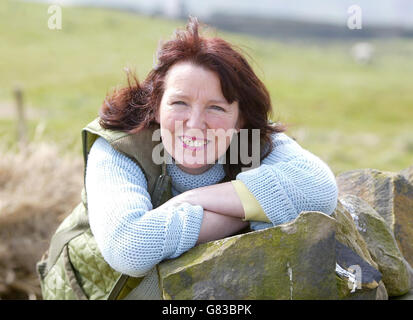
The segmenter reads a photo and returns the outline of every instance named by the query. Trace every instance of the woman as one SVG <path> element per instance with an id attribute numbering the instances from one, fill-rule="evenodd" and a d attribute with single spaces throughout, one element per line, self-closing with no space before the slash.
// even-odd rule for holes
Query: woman
<path id="1" fill-rule="evenodd" d="M 174 198 L 153 211 L 145 179 L 139 167 L 129 159 L 114 150 L 101 137 L 92 147 L 89 156 L 86 178 L 91 229 L 106 260 L 117 270 L 132 275 L 146 271 L 164 259 L 176 257 L 198 243 L 221 238 L 234 234 L 244 228 L 250 223 L 253 229 L 288 222 L 305 210 L 317 210 L 331 215 L 336 205 L 337 190 L 333 174 L 322 161 L 304 149 L 284 134 L 282 126 L 271 126 L 266 118 L 271 111 L 269 94 L 246 60 L 225 41 L 218 38 L 204 38 L 198 35 L 198 23 L 196 19 L 191 19 L 185 31 L 177 31 L 175 39 L 165 43 L 158 52 L 158 62 L 144 82 L 121 90 L 106 99 L 100 114 L 101 124 L 104 128 L 135 133 L 154 122 L 160 124 L 162 140 L 165 150 L 175 161 L 167 166 L 168 174 L 172 177 Z M 260 167 L 236 174 L 241 164 L 223 164 L 215 163 L 223 154 L 216 142 L 223 140 L 226 144 L 225 153 L 229 147 L 229 140 L 209 133 L 214 129 L 234 130 L 238 132 L 242 129 L 260 129 L 261 142 L 272 142 L 272 148 L 262 160 Z M 258 219 L 269 224 L 257 223 L 244 208 L 252 205 L 258 209 Z M 254 202 L 242 203 L 244 191 Z M 213 163 L 207 159 L 209 154 L 216 156 Z M 219 183 L 227 175 L 232 181 Z M 193 149 L 195 144 L 202 145 L 201 149 Z M 165 139 L 166 131 L 172 138 Z"/>
<path id="2" fill-rule="evenodd" d="M 199 36 L 197 19 L 191 18 L 185 30 L 177 31 L 175 37 L 161 46 L 157 56 L 157 63 L 141 85 L 137 81 L 107 97 L 100 111 L 100 124 L 103 128 L 139 135 L 143 129 L 159 124 L 164 151 L 173 161 L 166 165 L 167 173 L 172 179 L 172 199 L 153 209 L 147 178 L 141 167 L 131 158 L 116 150 L 102 136 L 95 141 L 88 156 L 85 183 L 87 195 L 90 226 L 102 255 L 114 270 L 132 276 L 142 276 L 163 260 L 177 257 L 197 244 L 230 236 L 249 226 L 254 230 L 284 223 L 294 219 L 303 211 L 319 211 L 330 214 L 335 210 L 337 199 L 337 189 L 334 176 L 326 164 L 317 157 L 299 146 L 296 142 L 283 133 L 284 127 L 272 124 L 267 120 L 272 108 L 268 92 L 243 56 L 223 39 Z M 242 162 L 238 153 L 238 161 L 219 161 L 232 158 L 230 145 L 236 140 L 240 141 L 240 130 L 248 130 L 247 146 L 250 152 L 254 149 L 252 129 L 259 129 L 260 152 L 259 157 L 261 161 L 258 167 L 247 170 L 248 165 Z"/>

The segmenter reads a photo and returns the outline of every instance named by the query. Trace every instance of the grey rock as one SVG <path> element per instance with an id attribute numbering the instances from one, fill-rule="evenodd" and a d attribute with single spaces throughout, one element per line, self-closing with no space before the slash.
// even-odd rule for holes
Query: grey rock
<path id="1" fill-rule="evenodd" d="M 413 264 L 413 185 L 403 176 L 399 174 L 390 172 L 384 172 L 372 169 L 364 169 L 345 172 L 336 177 L 339 189 L 339 195 L 351 194 L 359 197 L 366 201 L 373 209 L 377 211 L 387 224 L 393 233 L 399 248 L 408 263 Z"/>
<path id="2" fill-rule="evenodd" d="M 408 270 L 405 263 L 404 258 L 397 245 L 392 232 L 384 220 L 367 202 L 356 196 L 352 195 L 344 195 L 340 197 L 340 201 L 343 205 L 351 214 L 359 232 L 365 241 L 372 258 L 377 263 L 379 271 L 383 274 L 383 282 L 387 290 L 388 296 L 396 296 L 405 294 L 410 289 L 410 282 Z"/>
<path id="3" fill-rule="evenodd" d="M 413 184 L 413 165 L 401 171 L 400 174 L 401 175 L 408 181 L 409 181 L 409 183 Z"/>
<path id="4" fill-rule="evenodd" d="M 335 220 L 327 215 L 317 212 L 303 212 L 292 222 L 266 229 L 234 236 L 196 246 L 176 259 L 164 261 L 159 266 L 160 281 L 164 299 L 287 299 L 339 299 L 339 293 L 337 289 L 335 269 L 336 262 L 335 251 Z"/>

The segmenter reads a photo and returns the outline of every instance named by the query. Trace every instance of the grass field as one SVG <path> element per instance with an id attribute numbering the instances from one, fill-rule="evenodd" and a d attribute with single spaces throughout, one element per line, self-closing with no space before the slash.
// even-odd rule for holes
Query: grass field
<path id="1" fill-rule="evenodd" d="M 373 168 L 389 171 L 397 171 L 413 164 L 413 40 L 398 39 L 373 41 L 376 53 L 370 65 L 357 65 L 349 54 L 352 43 L 335 42 L 321 45 L 288 44 L 218 31 L 217 34 L 243 48 L 252 58 L 253 67 L 269 89 L 273 101 L 275 118 L 290 125 L 288 134 L 296 138 L 300 144 L 325 160 L 337 175 L 341 171 L 359 168 Z M 152 66 L 153 56 L 160 40 L 169 38 L 176 27 L 185 25 L 183 21 L 169 21 L 121 12 L 92 8 L 76 8 L 62 7 L 62 30 L 49 30 L 47 26 L 48 17 L 47 5 L 24 3 L 6 0 L 0 2 L 0 37 L 2 45 L 0 51 L 0 138 L 5 145 L 14 148 L 16 127 L 14 117 L 13 89 L 16 85 L 23 87 L 31 139 L 50 140 L 56 142 L 69 152 L 80 154 L 80 129 L 94 118 L 107 92 L 116 86 L 126 83 L 123 68 L 127 66 L 135 69 L 140 79 L 144 78 Z"/>

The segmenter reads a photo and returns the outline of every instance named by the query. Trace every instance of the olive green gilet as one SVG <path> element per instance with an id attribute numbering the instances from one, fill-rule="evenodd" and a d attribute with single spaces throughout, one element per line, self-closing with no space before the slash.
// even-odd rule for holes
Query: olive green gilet
<path id="1" fill-rule="evenodd" d="M 158 275 L 156 266 L 148 273 L 139 278 L 131 277 L 120 273 L 111 268 L 105 261 L 91 232 L 88 219 L 86 190 L 84 186 L 82 193 L 82 200 L 66 219 L 60 224 L 51 240 L 49 249 L 37 264 L 37 271 L 40 281 L 43 299 L 47 300 L 52 299 L 64 300 L 69 299 L 122 299 L 126 298 L 135 299 L 161 299 L 160 290 L 157 286 Z M 89 151 L 98 137 L 102 137 L 110 143 L 113 148 L 130 158 L 139 165 L 146 177 L 153 207 L 155 208 L 171 198 L 171 179 L 166 173 L 166 164 L 158 165 L 152 161 L 152 152 L 154 147 L 161 142 L 152 140 L 153 133 L 160 126 L 153 126 L 136 134 L 130 134 L 123 132 L 104 129 L 100 126 L 97 118 L 86 126 L 82 131 L 82 139 L 84 162 L 84 178 L 86 172 L 86 168 Z"/>

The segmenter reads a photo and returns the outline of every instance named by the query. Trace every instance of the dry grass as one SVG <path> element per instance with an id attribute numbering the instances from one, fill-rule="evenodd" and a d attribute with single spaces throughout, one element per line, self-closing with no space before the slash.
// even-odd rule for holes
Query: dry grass
<path id="1" fill-rule="evenodd" d="M 83 159 L 61 154 L 57 146 L 43 143 L 33 143 L 17 152 L 10 151 L 0 145 L 0 288 L 0 299 L 40 299 L 40 288 L 35 271 L 35 264 L 48 247 L 50 239 L 58 225 L 79 201 L 83 180 Z"/>

